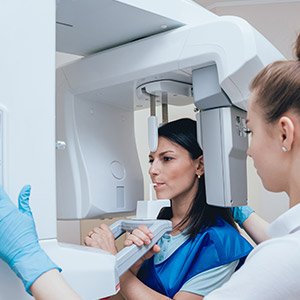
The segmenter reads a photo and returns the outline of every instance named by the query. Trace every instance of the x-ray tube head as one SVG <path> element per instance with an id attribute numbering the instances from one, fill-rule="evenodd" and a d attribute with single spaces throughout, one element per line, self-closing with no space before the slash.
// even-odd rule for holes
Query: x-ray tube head
<path id="1" fill-rule="evenodd" d="M 213 205 L 224 207 L 238 206 L 247 204 L 247 182 L 246 159 L 246 152 L 248 145 L 248 139 L 245 130 L 246 112 L 240 109 L 233 107 L 224 107 L 222 108 L 214 109 L 201 112 L 201 133 L 203 144 L 203 148 L 205 172 L 207 203 Z"/>
<path id="2" fill-rule="evenodd" d="M 247 204 L 247 183 L 246 160 L 246 152 L 248 144 L 248 140 L 245 133 L 246 121 L 246 111 L 233 106 L 227 96 L 221 88 L 219 84 L 218 74 L 216 64 L 193 71 L 194 96 L 195 104 L 200 111 L 197 117 L 198 131 L 198 136 L 203 149 L 205 172 L 207 203 L 213 205 L 224 207 L 243 205 Z"/>

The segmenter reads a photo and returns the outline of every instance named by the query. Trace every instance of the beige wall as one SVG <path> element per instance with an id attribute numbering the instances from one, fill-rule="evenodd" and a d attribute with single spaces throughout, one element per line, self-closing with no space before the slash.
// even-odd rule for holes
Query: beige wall
<path id="1" fill-rule="evenodd" d="M 278 3 L 247 5 L 226 6 L 214 7 L 213 12 L 219 15 L 232 15 L 241 17 L 246 20 L 275 45 L 282 53 L 285 57 L 289 59 L 293 57 L 292 49 L 296 38 L 300 31 L 300 20 L 299 16 L 300 8 L 300 3 L 295 3 L 291 1 L 285 1 L 288 3 Z M 251 1 L 244 1 L 249 3 Z M 236 1 L 239 2 L 244 2 L 242 1 Z"/>

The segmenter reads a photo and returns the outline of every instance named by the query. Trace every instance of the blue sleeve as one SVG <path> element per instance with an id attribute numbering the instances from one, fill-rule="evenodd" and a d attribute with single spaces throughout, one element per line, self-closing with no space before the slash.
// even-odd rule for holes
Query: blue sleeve
<path id="1" fill-rule="evenodd" d="M 243 228 L 243 224 L 254 211 L 251 207 L 247 206 L 238 206 L 240 207 L 235 207 L 231 208 L 232 213 L 235 221 L 241 228 Z"/>

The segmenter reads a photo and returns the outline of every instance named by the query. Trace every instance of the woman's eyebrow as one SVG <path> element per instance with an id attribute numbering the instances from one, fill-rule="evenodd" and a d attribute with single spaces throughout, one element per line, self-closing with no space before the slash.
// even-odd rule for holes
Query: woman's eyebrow
<path id="1" fill-rule="evenodd" d="M 160 156 L 162 156 L 168 153 L 175 153 L 175 151 L 171 150 L 167 150 L 165 151 L 164 151 L 158 154 Z M 153 158 L 153 154 L 149 154 L 149 158 Z"/>
<path id="2" fill-rule="evenodd" d="M 176 153 L 172 150 L 167 150 L 162 152 L 158 155 L 162 156 L 168 153 Z"/>

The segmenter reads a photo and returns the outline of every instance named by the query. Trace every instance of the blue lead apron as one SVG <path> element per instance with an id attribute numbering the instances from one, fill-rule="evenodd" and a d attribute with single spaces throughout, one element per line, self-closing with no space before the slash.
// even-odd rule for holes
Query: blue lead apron
<path id="1" fill-rule="evenodd" d="M 138 273 L 138 278 L 146 285 L 156 291 L 168 297 L 173 298 L 176 293 L 180 290 L 184 283 L 194 276 L 203 272 L 235 261 L 240 260 L 237 270 L 243 264 L 248 254 L 253 248 L 240 234 L 237 230 L 223 220 L 219 218 L 215 225 L 198 234 L 194 239 L 188 239 L 170 255 L 167 259 L 160 263 L 155 265 L 153 257 L 143 263 Z"/>

